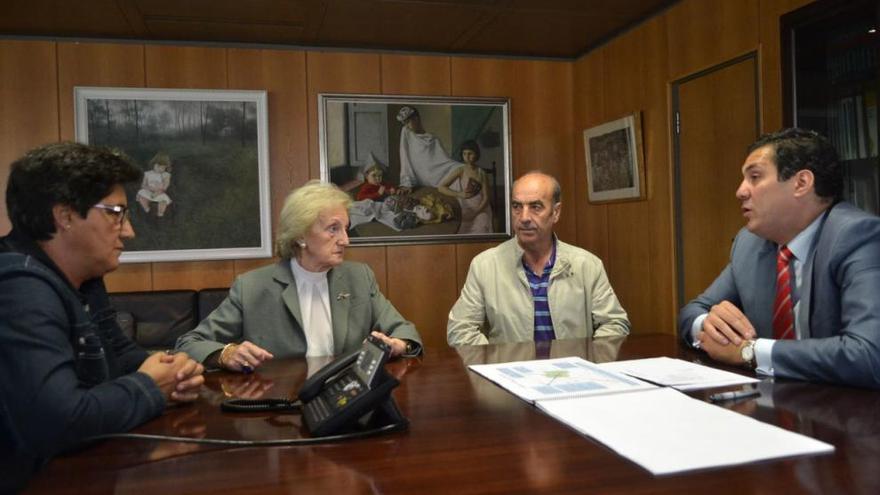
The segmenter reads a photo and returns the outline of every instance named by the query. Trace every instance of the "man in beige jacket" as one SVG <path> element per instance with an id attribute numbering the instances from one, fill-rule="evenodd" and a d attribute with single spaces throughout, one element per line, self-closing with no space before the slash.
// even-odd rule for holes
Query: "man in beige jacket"
<path id="1" fill-rule="evenodd" d="M 629 334 L 630 323 L 608 280 L 601 260 L 587 251 L 560 241 L 553 233 L 553 227 L 559 219 L 561 208 L 561 188 L 554 177 L 541 173 L 533 172 L 520 177 L 513 186 L 511 207 L 515 238 L 483 252 L 473 259 L 462 293 L 450 312 L 447 327 L 447 340 L 450 345 L 476 345 L 501 342 L 544 341 L 555 339 Z"/>

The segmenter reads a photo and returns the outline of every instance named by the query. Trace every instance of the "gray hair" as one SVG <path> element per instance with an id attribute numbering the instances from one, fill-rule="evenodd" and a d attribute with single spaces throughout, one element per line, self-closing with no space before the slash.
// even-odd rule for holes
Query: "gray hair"
<path id="1" fill-rule="evenodd" d="M 301 240 L 317 219 L 322 211 L 335 207 L 341 206 L 347 210 L 350 206 L 352 201 L 350 196 L 338 188 L 335 184 L 313 180 L 291 192 L 286 198 L 280 214 L 278 233 L 275 244 L 275 254 L 284 259 L 294 258 L 299 252 L 300 248 L 296 241 Z"/>

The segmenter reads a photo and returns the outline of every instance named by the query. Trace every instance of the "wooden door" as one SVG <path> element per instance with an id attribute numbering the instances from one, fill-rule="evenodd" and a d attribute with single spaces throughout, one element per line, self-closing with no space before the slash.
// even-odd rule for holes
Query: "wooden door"
<path id="1" fill-rule="evenodd" d="M 746 149 L 759 135 L 759 114 L 757 61 L 754 52 L 746 55 L 676 81 L 672 85 L 676 194 L 676 221 L 679 306 L 684 305 L 708 287 L 728 262 L 731 242 L 744 222 L 735 192 L 742 179 L 741 167 L 746 155 Z"/>

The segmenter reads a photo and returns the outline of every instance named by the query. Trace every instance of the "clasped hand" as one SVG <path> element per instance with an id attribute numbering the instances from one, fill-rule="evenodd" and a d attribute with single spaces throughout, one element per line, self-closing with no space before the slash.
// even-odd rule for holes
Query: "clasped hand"
<path id="1" fill-rule="evenodd" d="M 138 370 L 150 376 L 160 389 L 168 402 L 188 402 L 196 400 L 199 394 L 199 390 L 204 381 L 203 373 L 204 369 L 203 365 L 193 360 L 185 353 L 172 354 L 159 352 L 151 355 L 142 363 Z"/>
<path id="2" fill-rule="evenodd" d="M 702 324 L 702 329 L 697 336 L 701 346 L 713 359 L 729 364 L 740 365 L 744 363 L 742 359 L 740 349 L 744 341 L 756 338 L 756 331 L 744 313 L 731 302 L 725 300 L 713 306 Z"/>

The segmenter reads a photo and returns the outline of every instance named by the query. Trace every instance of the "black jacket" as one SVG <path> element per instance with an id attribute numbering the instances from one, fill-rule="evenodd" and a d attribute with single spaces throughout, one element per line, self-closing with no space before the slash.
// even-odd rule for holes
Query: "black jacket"
<path id="1" fill-rule="evenodd" d="M 14 231 L 0 240 L 0 481 L 0 493 L 19 488 L 29 476 L 52 456 L 97 435 L 126 431 L 160 414 L 166 405 L 162 393 L 149 376 L 136 371 L 148 355 L 123 334 L 117 324 L 102 279 L 89 280 L 76 290 L 37 244 L 26 236 Z"/>

